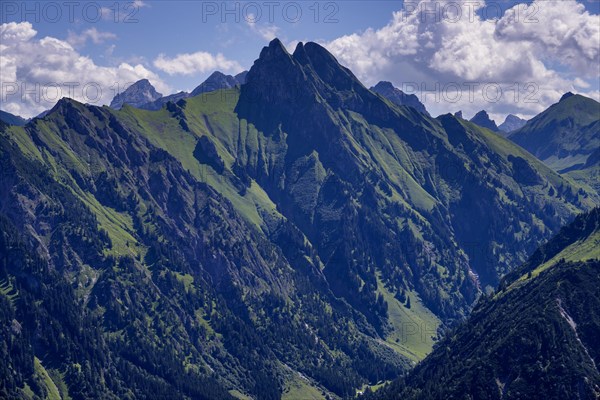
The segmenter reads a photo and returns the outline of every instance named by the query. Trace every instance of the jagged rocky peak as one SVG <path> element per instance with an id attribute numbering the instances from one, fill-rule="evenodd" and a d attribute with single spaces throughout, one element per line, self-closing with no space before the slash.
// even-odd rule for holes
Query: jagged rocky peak
<path id="1" fill-rule="evenodd" d="M 286 104 L 297 101 L 299 93 L 303 94 L 310 89 L 306 84 L 307 78 L 301 65 L 288 52 L 279 39 L 274 39 L 266 46 L 262 50 L 258 59 L 256 59 L 252 67 L 246 75 L 246 82 L 242 89 L 240 103 L 256 104 L 260 101 L 263 101 L 275 104 Z"/>
<path id="2" fill-rule="evenodd" d="M 298 44 L 291 55 L 278 39 L 274 39 L 268 46 L 264 48 L 247 75 L 247 80 L 242 90 L 241 100 L 248 100 L 256 103 L 258 99 L 269 102 L 286 105 L 295 104 L 309 104 L 311 100 L 323 98 L 333 107 L 344 107 L 353 110 L 361 105 L 371 101 L 377 101 L 378 97 L 366 88 L 362 84 L 350 70 L 340 65 L 336 58 L 323 47 L 316 43 L 311 42 Z"/>
<path id="3" fill-rule="evenodd" d="M 296 61 L 305 66 L 309 66 L 318 76 L 321 80 L 337 90 L 351 90 L 358 86 L 362 86 L 358 80 L 350 70 L 342 66 L 332 54 L 323 47 L 316 43 L 312 42 L 307 42 L 306 44 L 300 43 L 297 46 L 293 56 Z"/>
<path id="4" fill-rule="evenodd" d="M 506 115 L 505 121 L 497 128 L 501 131 L 507 133 L 517 130 L 524 126 L 527 120 L 521 118 L 512 114 Z"/>
<path id="5" fill-rule="evenodd" d="M 379 81 L 373 88 L 373 89 L 382 90 L 392 90 L 396 89 L 392 83 L 388 81 Z"/>
<path id="6" fill-rule="evenodd" d="M 150 102 L 152 102 L 162 97 L 161 93 L 157 92 L 153 85 L 146 79 L 141 79 L 130 86 L 124 91 L 116 95 L 109 106 L 118 110 L 126 104 L 136 107 L 139 107 Z"/>
<path id="7" fill-rule="evenodd" d="M 398 105 L 409 106 L 424 114 L 429 115 L 424 104 L 420 102 L 418 97 L 413 94 L 407 94 L 402 91 L 394 86 L 391 82 L 387 81 L 381 81 L 369 89 L 383 96 L 392 102 Z"/>
<path id="8" fill-rule="evenodd" d="M 463 115 L 462 110 L 455 112 L 454 115 L 455 117 L 460 119 L 464 119 Z"/>
<path id="9" fill-rule="evenodd" d="M 571 92 L 567 92 L 564 94 L 563 95 L 559 101 L 562 101 L 569 98 L 570 97 L 574 96 L 575 95 Z"/>
<path id="10" fill-rule="evenodd" d="M 78 107 L 76 107 L 79 103 L 75 100 L 68 97 L 62 97 L 51 109 L 47 111 L 46 115 L 53 114 L 51 113 L 58 112 L 63 112 L 66 110 L 70 110 Z"/>
<path id="11" fill-rule="evenodd" d="M 191 96 L 196 96 L 203 93 L 211 92 L 216 90 L 227 89 L 235 87 L 236 85 L 240 85 L 240 82 L 235 77 L 231 75 L 227 75 L 219 71 L 215 71 L 201 84 L 197 87 L 191 92 Z"/>
<path id="12" fill-rule="evenodd" d="M 469 121 L 480 126 L 491 130 L 496 132 L 499 130 L 495 122 L 490 118 L 488 114 L 485 110 L 481 110 Z"/>
<path id="13" fill-rule="evenodd" d="M 289 53 L 279 39 L 275 39 L 262 49 L 260 56 L 246 76 L 247 83 L 286 81 L 290 84 L 302 83 L 309 79 L 313 80 L 320 80 L 335 89 L 344 90 L 358 85 L 362 86 L 356 77 L 346 68 L 340 65 L 333 55 L 321 46 L 313 42 L 303 43 L 298 43 L 293 54 Z"/>
<path id="14" fill-rule="evenodd" d="M 255 67 L 268 63 L 277 65 L 278 64 L 286 65 L 290 66 L 294 64 L 293 60 L 291 56 L 283 44 L 279 39 L 275 38 L 270 42 L 268 46 L 263 47 L 260 54 L 258 59 L 255 62 L 248 74 L 248 78 L 252 75 L 253 71 L 257 71 Z"/>
<path id="15" fill-rule="evenodd" d="M 246 82 L 246 77 L 248 73 L 248 71 L 246 70 L 240 73 L 236 75 L 235 74 L 235 78 L 241 86 L 243 84 Z"/>

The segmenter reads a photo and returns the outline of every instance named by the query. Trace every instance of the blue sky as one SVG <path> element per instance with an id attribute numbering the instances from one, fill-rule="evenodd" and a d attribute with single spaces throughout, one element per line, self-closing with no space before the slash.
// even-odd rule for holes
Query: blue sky
<path id="1" fill-rule="evenodd" d="M 64 2 L 4 1 L 0 7 L 5 46 L 0 54 L 6 65 L 12 60 L 15 74 L 3 73 L 2 81 L 35 79 L 67 79 L 71 65 L 77 80 L 92 79 L 95 75 L 105 86 L 111 77 L 120 82 L 146 76 L 163 93 L 194 89 L 216 68 L 231 73 L 250 68 L 262 48 L 272 37 L 277 36 L 289 47 L 300 41 L 316 41 L 326 46 L 366 84 L 370 85 L 379 80 L 389 80 L 400 87 L 413 88 L 415 82 L 423 88 L 417 90 L 434 114 L 462 109 L 471 114 L 484 107 L 499 118 L 510 111 L 526 117 L 540 111 L 568 88 L 594 97 L 598 89 L 598 55 L 590 53 L 596 45 L 596 27 L 600 24 L 599 1 L 579 2 L 581 7 L 548 5 L 542 2 L 484 1 L 477 8 L 478 21 L 470 25 L 437 21 L 414 22 L 407 17 L 394 17 L 394 12 L 419 10 L 417 2 L 385 1 L 216 2 L 208 1 L 112 1 L 76 2 L 71 8 Z M 497 83 L 506 89 L 514 79 L 519 85 L 519 92 L 526 95 L 531 88 L 524 88 L 536 74 L 541 79 L 535 83 L 540 98 L 536 106 L 513 102 L 459 101 L 455 104 L 423 93 L 424 90 L 445 91 L 457 85 L 464 89 L 466 82 Z M 498 21 L 504 12 L 521 3 L 528 3 L 531 8 L 526 13 L 541 17 L 532 30 L 532 24 L 507 24 L 491 33 L 482 20 Z M 48 104 L 21 104 L 3 94 L 3 109 L 24 114 L 34 114 Z M 499 57 L 497 75 L 492 62 L 487 70 L 482 69 L 477 58 L 456 55 L 472 43 L 473 53 L 488 58 Z M 60 49 L 61 63 L 55 62 L 56 45 L 43 57 L 48 45 L 40 41 L 46 37 L 57 39 L 57 43 L 66 43 L 74 49 L 68 56 Z M 453 12 L 448 0 L 443 0 L 424 5 L 435 13 L 435 6 Z M 39 47 L 34 58 L 26 46 L 34 42 Z M 78 57 L 87 57 L 91 67 L 81 67 Z M 526 52 L 530 60 L 525 64 L 519 58 L 518 51 Z M 54 71 L 38 73 L 45 68 L 65 69 L 61 76 Z M 554 33 L 545 34 L 547 23 L 556 25 Z M 578 39 L 578 31 L 588 32 L 585 40 Z M 500 35 L 505 43 L 489 43 Z M 495 47 L 495 53 L 486 53 L 485 47 Z M 464 18 L 469 7 L 461 3 Z M 571 34 L 566 34 L 563 25 L 571 27 Z M 517 54 L 505 56 L 503 48 Z M 582 53 L 586 56 L 582 62 L 575 61 Z M 565 62 L 565 47 L 571 54 Z M 447 47 L 454 40 L 459 47 Z M 96 18 L 101 7 L 103 16 Z M 98 102 L 106 102 L 107 94 Z M 9 35 L 20 30 L 26 33 Z M 551 82 L 552 88 L 543 87 Z"/>
<path id="2" fill-rule="evenodd" d="M 74 9 L 75 23 L 69 21 L 68 8 L 62 7 L 62 17 L 56 22 L 44 18 L 44 13 L 50 13 L 50 9 L 43 11 L 43 4 L 38 11 L 22 18 L 22 13 L 36 8 L 30 1 L 26 6 L 19 4 L 19 10 L 2 15 L 2 22 L 30 21 L 40 36 L 49 36 L 67 40 L 69 32 L 80 33 L 90 28 L 115 34 L 116 38 L 100 44 L 91 43 L 80 49 L 80 53 L 92 57 L 98 64 L 115 65 L 123 61 L 150 63 L 161 53 L 171 56 L 178 54 L 202 51 L 213 53 L 223 53 L 226 57 L 238 61 L 246 70 L 250 67 L 268 40 L 250 28 L 246 20 L 250 14 L 256 15 L 256 7 L 246 5 L 251 2 L 231 2 L 223 9 L 223 2 L 181 1 L 143 1 L 139 6 L 126 0 L 116 9 L 113 1 L 100 1 L 88 2 L 109 9 L 108 16 L 95 22 L 95 6 L 84 9 L 86 2 Z M 315 14 L 315 2 L 280 2 L 281 6 L 270 6 L 258 1 L 263 14 L 257 22 L 258 26 L 266 27 L 274 25 L 278 28 L 277 35 L 285 44 L 296 40 L 327 41 L 349 33 L 383 25 L 390 19 L 393 11 L 398 10 L 402 2 L 392 1 L 362 1 L 322 2 L 318 4 L 319 14 Z M 186 76 L 160 75 L 175 89 L 192 89 L 211 73 L 207 72 Z M 296 8 L 290 3 L 299 4 L 303 13 L 297 22 L 284 17 L 284 5 L 290 17 L 294 17 Z M 240 11 L 236 13 L 222 15 L 220 10 L 234 10 L 237 3 Z M 123 14 L 117 17 L 117 23 L 113 18 L 117 9 Z M 270 24 L 269 10 L 273 10 L 273 18 Z M 219 9 L 213 14 L 213 5 Z"/>

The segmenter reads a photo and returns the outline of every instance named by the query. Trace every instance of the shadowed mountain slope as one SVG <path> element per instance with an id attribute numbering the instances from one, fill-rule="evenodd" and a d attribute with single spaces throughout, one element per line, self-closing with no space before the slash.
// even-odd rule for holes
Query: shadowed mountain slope
<path id="1" fill-rule="evenodd" d="M 430 352 L 441 330 L 467 314 L 481 291 L 525 260 L 532 251 L 578 213 L 597 204 L 597 196 L 562 177 L 513 143 L 472 123 L 447 115 L 434 119 L 409 107 L 396 105 L 367 89 L 325 49 L 314 43 L 299 44 L 292 55 L 276 39 L 262 50 L 242 85 L 171 102 L 154 112 L 125 105 L 119 110 L 95 107 L 64 99 L 46 115 L 22 127 L 2 126 L 0 137 L 2 165 L 0 211 L 9 232 L 17 231 L 23 254 L 38 254 L 41 273 L 17 262 L 6 266 L 0 280 L 4 314 L 26 329 L 27 336 L 14 338 L 22 350 L 30 347 L 21 377 L 6 386 L 12 395 L 31 389 L 41 397 L 50 380 L 76 398 L 152 397 L 154 392 L 172 398 L 213 398 L 248 395 L 261 399 L 275 399 L 298 390 L 341 398 L 354 393 L 355 388 L 403 374 Z M 72 287 L 73 293 L 56 301 L 69 313 L 51 334 L 40 329 L 40 321 L 55 310 L 51 292 L 37 289 L 47 270 L 56 271 L 55 282 Z M 101 339 L 80 343 L 87 351 L 78 355 L 59 351 L 81 340 L 61 326 L 77 327 L 84 323 L 98 327 L 94 334 Z M 41 313 L 30 317 L 25 310 L 39 304 Z M 4 369 L 14 368 L 16 360 L 5 358 Z M 416 327 L 418 335 L 405 335 L 408 325 Z M 25 301 L 12 303 L 16 292 Z"/>
<path id="2" fill-rule="evenodd" d="M 367 393 L 364 399 L 461 399 L 465 398 L 492 399 L 559 399 L 592 399 L 600 396 L 600 376 L 598 365 L 600 358 L 600 255 L 598 244 L 600 240 L 600 208 L 577 217 L 574 222 L 561 230 L 559 234 L 537 250 L 527 263 L 503 280 L 500 290 L 492 297 L 482 299 L 466 322 L 451 332 L 421 364 L 405 378 L 391 384 L 375 394 Z"/>

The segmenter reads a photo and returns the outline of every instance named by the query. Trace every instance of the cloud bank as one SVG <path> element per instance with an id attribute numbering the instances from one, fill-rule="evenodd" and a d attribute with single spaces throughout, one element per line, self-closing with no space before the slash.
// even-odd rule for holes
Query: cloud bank
<path id="1" fill-rule="evenodd" d="M 118 91 L 122 91 L 129 85 L 142 78 L 149 79 L 160 91 L 169 92 L 169 87 L 153 72 L 140 64 L 132 65 L 128 63 L 122 63 L 116 67 L 106 67 L 97 65 L 91 58 L 79 54 L 69 42 L 50 37 L 37 38 L 37 32 L 29 22 L 0 24 L 0 92 L 3 110 L 25 117 L 32 117 L 52 107 L 61 97 L 70 97 L 76 100 L 97 105 L 108 104 Z M 96 31 L 87 33 L 86 39 L 94 41 L 107 39 L 106 34 Z"/>
<path id="2" fill-rule="evenodd" d="M 510 112 L 528 116 L 536 114 L 555 101 L 565 92 L 570 90 L 597 97 L 597 92 L 584 93 L 590 82 L 599 78 L 600 25 L 598 16 L 589 14 L 583 5 L 572 0 L 558 1 L 535 0 L 529 5 L 519 4 L 503 11 L 497 8 L 504 3 L 486 3 L 482 1 L 424 0 L 416 2 L 405 2 L 404 9 L 394 13 L 391 21 L 382 28 L 346 35 L 324 44 L 344 64 L 351 68 L 364 83 L 371 85 L 382 79 L 390 80 L 403 90 L 419 95 L 433 114 L 462 109 L 469 116 L 483 108 L 498 116 Z"/>

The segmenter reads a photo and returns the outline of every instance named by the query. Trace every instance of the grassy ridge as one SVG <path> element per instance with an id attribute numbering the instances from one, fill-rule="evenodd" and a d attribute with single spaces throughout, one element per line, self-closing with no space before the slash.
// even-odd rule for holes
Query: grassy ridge
<path id="1" fill-rule="evenodd" d="M 449 333 L 439 344 L 434 351 L 405 378 L 392 383 L 374 393 L 366 393 L 365 399 L 388 400 L 401 398 L 411 400 L 473 397 L 493 399 L 554 398 L 580 400 L 597 397 L 600 378 L 595 361 L 600 356 L 598 342 L 600 335 L 600 297 L 597 289 L 600 284 L 599 223 L 600 208 L 579 217 L 534 254 L 527 264 L 507 278 L 508 284 L 524 270 L 533 272 L 525 279 L 518 279 L 507 289 L 505 285 L 496 296 L 482 298 L 467 321 Z M 551 258 L 544 263 L 544 254 Z"/>

